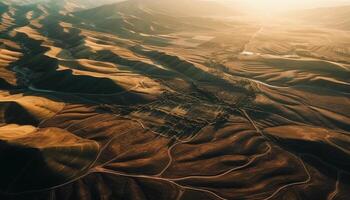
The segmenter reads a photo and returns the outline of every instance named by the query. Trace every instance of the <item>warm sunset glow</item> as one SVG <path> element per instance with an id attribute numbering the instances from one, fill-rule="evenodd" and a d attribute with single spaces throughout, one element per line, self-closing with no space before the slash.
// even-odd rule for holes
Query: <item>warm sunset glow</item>
<path id="1" fill-rule="evenodd" d="M 275 11 L 288 9 L 297 7 L 302 6 L 308 4 L 310 4 L 311 1 L 307 1 L 291 0 L 282 0 L 284 1 L 278 0 L 246 0 L 245 3 L 250 6 L 254 8 L 264 10 L 268 12 L 273 12 Z"/>
<path id="2" fill-rule="evenodd" d="M 283 11 L 293 9 L 303 9 L 320 7 L 329 6 L 337 6 L 346 4 L 350 4 L 350 0 L 218 0 L 216 1 L 238 3 L 252 9 L 265 12 L 266 13 L 270 13 Z"/>

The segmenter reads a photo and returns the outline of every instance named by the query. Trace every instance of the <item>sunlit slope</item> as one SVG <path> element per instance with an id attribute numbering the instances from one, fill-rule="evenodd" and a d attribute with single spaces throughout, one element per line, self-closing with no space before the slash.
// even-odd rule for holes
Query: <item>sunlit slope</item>
<path id="1" fill-rule="evenodd" d="M 0 127 L 0 148 L 2 149 L 0 157 L 5 161 L 1 167 L 1 174 L 2 180 L 0 186 L 1 192 L 10 193 L 15 193 L 36 190 L 43 190 L 74 179 L 81 175 L 92 165 L 97 156 L 99 145 L 94 141 L 85 140 L 75 136 L 68 132 L 57 128 L 34 129 L 29 126 L 8 125 Z"/>

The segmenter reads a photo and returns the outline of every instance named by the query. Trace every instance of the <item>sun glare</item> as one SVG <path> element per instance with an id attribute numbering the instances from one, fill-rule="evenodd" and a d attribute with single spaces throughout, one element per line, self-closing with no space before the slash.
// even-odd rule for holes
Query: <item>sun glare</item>
<path id="1" fill-rule="evenodd" d="M 300 2 L 295 0 L 246 0 L 245 3 L 250 7 L 259 10 L 263 10 L 269 12 L 273 12 L 281 10 L 283 10 L 298 6 L 300 5 Z"/>
<path id="2" fill-rule="evenodd" d="M 262 11 L 266 13 L 277 12 L 279 12 L 291 9 L 306 8 L 317 7 L 322 4 L 327 3 L 327 1 L 323 0 L 243 0 L 245 1 L 241 1 L 247 6 L 256 10 Z"/>

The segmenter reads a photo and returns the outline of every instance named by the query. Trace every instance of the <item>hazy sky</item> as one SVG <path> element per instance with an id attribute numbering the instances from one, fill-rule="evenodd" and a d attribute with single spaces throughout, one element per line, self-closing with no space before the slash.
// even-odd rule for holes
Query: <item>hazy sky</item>
<path id="1" fill-rule="evenodd" d="M 247 6 L 262 10 L 268 11 L 272 11 L 289 9 L 310 8 L 329 6 L 350 5 L 350 0 L 215 0 L 218 1 L 225 2 L 225 1 L 238 3 L 236 2 L 238 2 Z"/>

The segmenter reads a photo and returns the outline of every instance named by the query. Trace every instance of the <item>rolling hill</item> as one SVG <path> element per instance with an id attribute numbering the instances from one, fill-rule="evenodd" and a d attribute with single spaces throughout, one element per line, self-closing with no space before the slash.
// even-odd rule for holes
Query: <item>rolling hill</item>
<path id="1" fill-rule="evenodd" d="M 315 23 L 320 11 L 312 11 L 291 19 L 282 17 L 267 23 L 215 2 L 191 0 L 132 0 L 120 2 L 99 1 L 98 5 L 92 1 L 74 0 L 37 2 L 29 1 L 0 2 L 0 125 L 0 200 L 112 200 L 116 199 L 147 200 L 347 200 L 350 194 L 350 81 L 350 35 L 346 29 L 338 26 L 339 19 L 346 15 L 346 11 L 332 11 L 332 16 Z M 309 23 L 296 23 L 300 18 L 307 19 Z M 335 27 L 324 27 L 328 19 Z"/>

